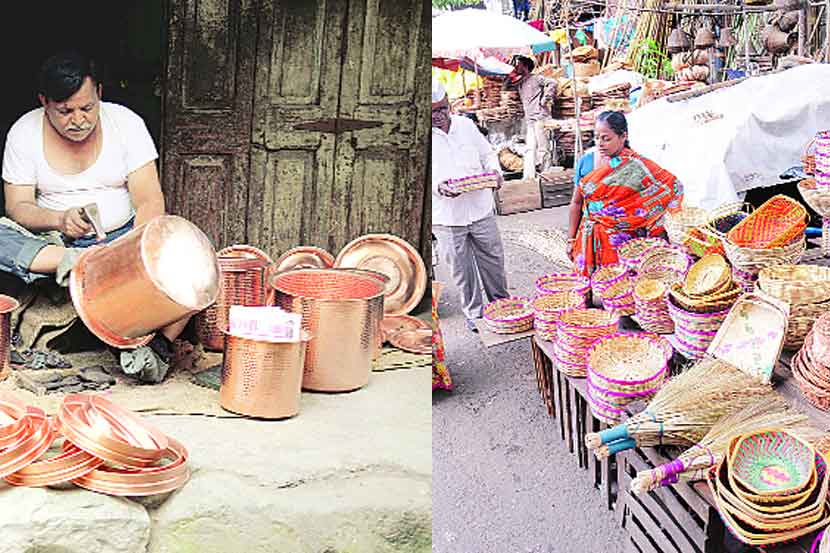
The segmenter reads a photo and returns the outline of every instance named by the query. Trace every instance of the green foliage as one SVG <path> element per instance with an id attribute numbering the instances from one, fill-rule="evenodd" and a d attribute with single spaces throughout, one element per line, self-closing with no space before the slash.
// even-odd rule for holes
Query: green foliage
<path id="1" fill-rule="evenodd" d="M 635 67 L 648 79 L 666 78 L 670 78 L 673 74 L 670 57 L 662 51 L 659 44 L 655 40 L 648 38 L 636 45 Z"/>
<path id="2" fill-rule="evenodd" d="M 481 4 L 481 0 L 432 0 L 432 7 L 438 9 L 449 9 L 468 6 L 475 6 Z"/>

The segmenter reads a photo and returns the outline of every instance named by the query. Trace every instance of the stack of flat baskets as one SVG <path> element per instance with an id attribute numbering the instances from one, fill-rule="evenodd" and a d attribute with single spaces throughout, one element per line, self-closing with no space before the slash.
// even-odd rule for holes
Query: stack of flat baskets
<path id="1" fill-rule="evenodd" d="M 558 370 L 571 377 L 585 377 L 587 373 L 587 356 L 590 350 L 597 341 L 615 334 L 618 328 L 619 316 L 613 313 L 601 309 L 589 308 L 581 308 L 572 310 L 562 314 L 558 323 L 557 334 L 554 350 L 554 360 Z"/>
<path id="2" fill-rule="evenodd" d="M 725 253 L 733 268 L 733 277 L 747 291 L 753 290 L 759 271 L 765 267 L 783 264 L 797 264 L 806 250 L 806 243 L 804 232 L 807 225 L 808 215 L 806 209 L 798 202 L 784 195 L 775 195 L 729 231 L 724 242 Z"/>
<path id="3" fill-rule="evenodd" d="M 670 287 L 668 299 L 668 312 L 674 324 L 678 351 L 690 359 L 699 359 L 704 355 L 732 306 L 741 294 L 740 288 L 735 285 L 728 265 L 721 255 L 712 254 L 703 257 L 691 267 L 683 282 L 674 284 Z"/>
<path id="4" fill-rule="evenodd" d="M 594 300 L 602 300 L 603 294 L 607 288 L 621 281 L 626 281 L 630 280 L 630 275 L 628 269 L 622 264 L 605 265 L 597 270 L 591 275 L 591 288 Z"/>
<path id="5" fill-rule="evenodd" d="M 609 424 L 618 424 L 625 415 L 625 407 L 632 402 L 639 400 L 647 401 L 660 389 L 668 374 L 668 362 L 672 354 L 672 348 L 664 339 L 648 334 L 622 334 L 618 333 L 597 341 L 588 355 L 587 369 L 589 405 L 594 416 L 600 420 Z"/>
<path id="6" fill-rule="evenodd" d="M 814 323 L 819 316 L 830 310 L 830 268 L 812 265 L 794 265 L 788 264 L 762 268 L 759 273 L 757 287 L 762 292 L 789 304 L 789 322 L 784 343 L 784 348 L 793 349 L 801 347 Z"/>
<path id="7" fill-rule="evenodd" d="M 660 238 L 652 237 L 645 237 L 643 238 L 633 238 L 620 245 L 617 251 L 620 262 L 628 268 L 632 273 L 636 271 L 642 260 L 642 256 L 654 247 L 667 245 L 666 241 Z"/>
<path id="8" fill-rule="evenodd" d="M 534 324 L 534 312 L 527 298 L 519 297 L 513 297 L 494 300 L 483 309 L 483 318 L 490 331 L 497 334 L 512 334 L 524 332 L 531 330 Z"/>
<path id="9" fill-rule="evenodd" d="M 549 294 L 545 294 L 533 300 L 532 305 L 534 312 L 534 326 L 539 337 L 544 340 L 552 341 L 556 339 L 558 323 L 563 314 L 574 309 L 585 307 L 585 296 L 575 291 L 568 291 Z"/>
<path id="10" fill-rule="evenodd" d="M 805 338 L 803 346 L 792 359 L 791 367 L 793 375 L 803 394 L 815 407 L 830 412 L 830 313 L 825 313 L 816 320 L 812 328 Z"/>
<path id="11" fill-rule="evenodd" d="M 634 314 L 636 310 L 633 292 L 633 284 L 631 278 L 620 280 L 604 290 L 602 297 L 602 304 L 605 309 L 621 316 L 629 316 Z"/>

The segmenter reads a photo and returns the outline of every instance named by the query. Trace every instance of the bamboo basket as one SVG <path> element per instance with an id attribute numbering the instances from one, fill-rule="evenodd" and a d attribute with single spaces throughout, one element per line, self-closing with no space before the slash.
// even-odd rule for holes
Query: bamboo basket
<path id="1" fill-rule="evenodd" d="M 587 301 L 587 295 L 591 288 L 590 278 L 576 273 L 551 273 L 537 278 L 535 282 L 535 287 L 538 294 L 542 295 L 570 291 L 574 291 L 585 296 Z"/>
<path id="2" fill-rule="evenodd" d="M 656 246 L 668 245 L 662 238 L 646 237 L 644 238 L 634 238 L 624 243 L 616 250 L 621 263 L 625 265 L 630 271 L 636 271 L 642 255 L 650 249 Z"/>
<path id="3" fill-rule="evenodd" d="M 729 231 L 727 236 L 728 243 L 741 248 L 749 248 L 757 250 L 781 247 L 791 243 L 802 235 L 807 225 L 808 215 L 806 209 L 798 202 L 784 195 L 776 195 L 768 200 L 755 211 Z"/>
<path id="4" fill-rule="evenodd" d="M 695 228 L 706 224 L 708 220 L 708 215 L 705 209 L 695 207 L 685 206 L 673 213 L 667 212 L 664 217 L 664 227 L 670 242 L 676 245 L 686 246 L 689 237 L 689 231 Z"/>
<path id="5" fill-rule="evenodd" d="M 733 277 L 745 288 L 753 287 L 760 271 L 766 267 L 787 264 L 798 264 L 806 251 L 806 241 L 803 235 L 786 246 L 763 249 L 756 249 L 741 247 L 727 241 L 725 245 L 726 256 L 733 268 Z"/>
<path id="6" fill-rule="evenodd" d="M 652 248 L 643 253 L 636 269 L 638 275 L 657 267 L 672 269 L 683 274 L 687 273 L 692 264 L 692 259 L 685 246 L 668 245 L 664 246 L 660 245 Z"/>
<path id="7" fill-rule="evenodd" d="M 604 266 L 596 270 L 591 277 L 591 289 L 595 300 L 597 299 L 601 300 L 603 294 L 608 287 L 616 283 L 630 278 L 627 268 L 622 264 L 613 264 Z"/>
<path id="8" fill-rule="evenodd" d="M 585 377 L 587 373 L 587 355 L 595 343 L 616 333 L 619 322 L 619 316 L 611 312 L 593 308 L 579 308 L 563 313 L 560 318 L 558 324 L 556 341 L 554 347 L 555 361 L 559 370 L 569 376 L 576 377 Z"/>
<path id="9" fill-rule="evenodd" d="M 830 300 L 830 267 L 811 265 L 782 264 L 763 268 L 759 271 L 757 284 L 764 293 L 793 305 L 821 303 Z"/>
<path id="10" fill-rule="evenodd" d="M 483 309 L 483 317 L 486 325 L 493 332 L 499 334 L 513 334 L 528 331 L 533 329 L 534 313 L 526 298 L 514 297 L 495 300 Z"/>
<path id="11" fill-rule="evenodd" d="M 558 322 L 562 314 L 568 311 L 581 307 L 585 307 L 585 295 L 572 291 L 542 295 L 532 302 L 534 314 L 534 326 L 538 335 L 541 339 L 551 341 L 556 339 Z"/>
<path id="12" fill-rule="evenodd" d="M 633 294 L 633 287 L 630 279 L 625 279 L 617 282 L 608 287 L 604 292 L 602 296 L 602 304 L 605 309 L 614 312 L 621 316 L 628 316 L 633 315 L 636 311 Z"/>
<path id="13" fill-rule="evenodd" d="M 815 136 L 809 140 L 805 146 L 801 155 L 802 169 L 807 175 L 814 175 L 816 169 L 815 146 Z"/>
<path id="14" fill-rule="evenodd" d="M 654 279 L 639 277 L 634 288 L 634 294 L 637 323 L 646 331 L 658 334 L 670 334 L 674 332 L 674 324 L 669 314 L 667 302 L 668 286 L 663 282 Z"/>

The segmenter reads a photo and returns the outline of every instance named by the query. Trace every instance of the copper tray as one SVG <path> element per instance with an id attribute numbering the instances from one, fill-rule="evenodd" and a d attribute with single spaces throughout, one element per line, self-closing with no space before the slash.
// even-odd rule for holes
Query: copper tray
<path id="1" fill-rule="evenodd" d="M 422 320 L 408 315 L 401 315 L 399 316 L 385 316 L 381 323 L 381 328 L 384 341 L 389 341 L 393 335 L 404 330 L 427 329 L 431 328 L 428 322 Z"/>
<path id="2" fill-rule="evenodd" d="M 390 337 L 390 342 L 396 347 L 405 351 L 418 354 L 428 355 L 432 354 L 432 329 L 420 329 L 404 330 L 396 333 Z"/>
<path id="3" fill-rule="evenodd" d="M 325 250 L 316 247 L 308 246 L 300 246 L 289 250 L 280 256 L 275 263 L 275 267 L 271 269 L 272 273 L 280 272 L 294 269 L 313 268 L 331 268 L 334 264 L 334 256 Z"/>
<path id="4" fill-rule="evenodd" d="M 387 234 L 370 234 L 355 239 L 344 247 L 335 260 L 334 267 L 355 268 L 376 271 L 389 277 L 384 298 L 384 312 L 388 315 L 403 315 L 408 313 L 419 304 L 425 292 L 427 283 L 427 274 L 425 265 L 420 255 L 410 244 L 399 237 Z"/>

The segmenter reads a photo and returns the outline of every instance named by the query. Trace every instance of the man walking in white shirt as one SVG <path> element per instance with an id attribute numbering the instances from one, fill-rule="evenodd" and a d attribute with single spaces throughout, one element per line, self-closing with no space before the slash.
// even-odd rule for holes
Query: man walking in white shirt
<path id="1" fill-rule="evenodd" d="M 492 191 L 487 189 L 455 194 L 448 189 L 446 181 L 487 172 L 496 172 L 501 186 L 501 170 L 496 154 L 472 121 L 464 117 L 450 115 L 446 92 L 440 82 L 432 81 L 432 192 L 433 232 L 438 239 L 439 249 L 450 266 L 453 279 L 462 296 L 462 307 L 469 330 L 477 332 L 474 321 L 482 316 L 482 284 L 488 302 L 509 296 L 504 267 L 504 252 L 495 217 L 495 207 Z"/>

